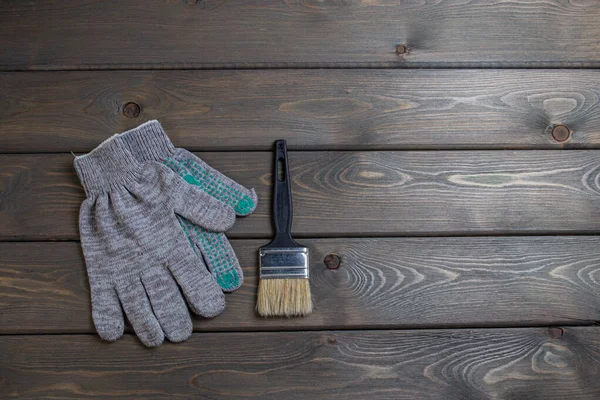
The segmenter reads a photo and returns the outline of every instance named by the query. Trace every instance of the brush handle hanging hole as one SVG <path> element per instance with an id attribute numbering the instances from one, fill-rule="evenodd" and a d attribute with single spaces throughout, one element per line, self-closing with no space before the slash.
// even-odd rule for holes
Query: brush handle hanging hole
<path id="1" fill-rule="evenodd" d="M 277 161 L 277 178 L 279 182 L 283 182 L 285 179 L 285 163 L 283 158 L 278 158 Z"/>

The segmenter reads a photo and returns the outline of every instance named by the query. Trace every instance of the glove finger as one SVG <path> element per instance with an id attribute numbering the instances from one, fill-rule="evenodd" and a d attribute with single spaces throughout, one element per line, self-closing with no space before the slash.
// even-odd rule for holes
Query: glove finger
<path id="1" fill-rule="evenodd" d="M 110 286 L 105 287 L 97 285 L 91 285 L 92 313 L 93 322 L 98 333 L 101 338 L 108 341 L 116 341 L 123 335 L 124 329 L 124 318 L 120 303 L 116 292 L 114 288 Z"/>
<path id="2" fill-rule="evenodd" d="M 244 216 L 250 214 L 255 210 L 257 203 L 257 197 L 254 189 L 248 189 L 211 167 L 195 155 L 183 149 L 178 149 L 174 159 L 169 159 L 164 163 L 177 173 L 189 183 L 198 186 L 204 191 L 213 197 L 233 208 L 237 215 Z"/>
<path id="3" fill-rule="evenodd" d="M 164 184 L 172 203 L 171 205 L 175 213 L 190 220 L 191 222 L 204 227 L 209 230 L 223 232 L 231 228 L 235 221 L 235 210 L 207 194 L 197 187 L 186 183 L 172 172 L 163 166 L 159 166 L 164 169 L 163 173 L 171 174 L 172 176 L 164 175 L 169 181 Z"/>
<path id="4" fill-rule="evenodd" d="M 206 230 L 189 222 L 183 218 L 178 218 L 181 225 L 197 253 L 202 256 L 208 268 L 223 291 L 228 292 L 232 292 L 238 289 L 243 283 L 243 272 L 233 249 L 225 234 L 212 232 Z"/>
<path id="5" fill-rule="evenodd" d="M 176 283 L 169 271 L 164 268 L 158 267 L 154 267 L 145 271 L 142 276 L 142 281 L 155 314 L 166 337 L 172 342 L 180 342 L 189 338 L 192 332 L 192 321 L 189 312 Z"/>
<path id="6" fill-rule="evenodd" d="M 140 278 L 127 282 L 122 282 L 117 287 L 118 294 L 128 319 L 132 325 L 135 332 L 144 345 L 151 347 L 159 346 L 164 340 L 164 334 L 157 319 L 154 314 Z"/>
<path id="7" fill-rule="evenodd" d="M 213 317 L 220 314 L 225 309 L 225 301 L 224 294 L 215 280 L 204 264 L 201 258 L 194 253 L 190 246 L 185 246 L 185 250 L 171 255 L 173 257 L 169 261 L 169 267 L 172 273 L 184 294 L 192 311 L 197 314 L 206 317 Z"/>

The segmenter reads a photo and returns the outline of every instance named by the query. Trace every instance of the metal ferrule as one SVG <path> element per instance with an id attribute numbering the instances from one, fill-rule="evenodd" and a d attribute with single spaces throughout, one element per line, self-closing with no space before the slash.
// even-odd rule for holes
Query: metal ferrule
<path id="1" fill-rule="evenodd" d="M 259 251 L 259 263 L 260 279 L 308 279 L 309 275 L 309 269 L 308 248 L 304 247 L 297 247 L 293 248 L 278 248 L 274 249 L 262 248 Z"/>

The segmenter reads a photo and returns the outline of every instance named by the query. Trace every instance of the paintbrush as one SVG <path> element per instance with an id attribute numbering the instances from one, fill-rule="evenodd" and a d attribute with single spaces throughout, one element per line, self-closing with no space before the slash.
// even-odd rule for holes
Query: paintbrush
<path id="1" fill-rule="evenodd" d="M 309 282 L 309 252 L 307 247 L 301 245 L 294 241 L 291 235 L 292 217 L 292 200 L 286 140 L 276 140 L 275 145 L 275 153 L 273 183 L 273 210 L 275 233 L 275 238 L 271 243 L 259 249 L 260 271 L 260 278 L 258 290 L 257 311 L 260 316 L 303 316 L 312 312 L 312 301 Z"/>

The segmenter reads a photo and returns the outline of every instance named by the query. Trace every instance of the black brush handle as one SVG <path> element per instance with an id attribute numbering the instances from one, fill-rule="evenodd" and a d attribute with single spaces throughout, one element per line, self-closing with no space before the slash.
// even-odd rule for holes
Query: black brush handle
<path id="1" fill-rule="evenodd" d="M 293 247 L 299 245 L 291 238 L 292 216 L 292 199 L 290 178 L 287 151 L 287 145 L 285 140 L 276 140 L 275 145 L 274 170 L 273 177 L 273 210 L 275 233 L 275 238 L 271 244 L 272 247 Z M 280 167 L 284 169 L 280 172 Z"/>

